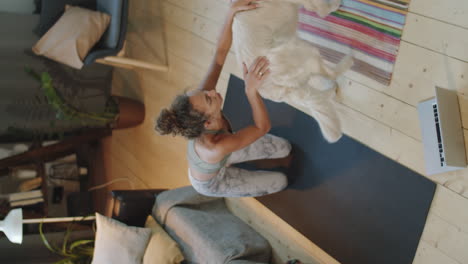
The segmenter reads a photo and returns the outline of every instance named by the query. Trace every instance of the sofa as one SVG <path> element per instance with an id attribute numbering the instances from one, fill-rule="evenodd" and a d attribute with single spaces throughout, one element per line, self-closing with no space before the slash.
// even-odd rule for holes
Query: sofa
<path id="1" fill-rule="evenodd" d="M 271 256 L 271 247 L 266 239 L 228 210 L 225 204 L 224 198 L 207 197 L 197 193 L 191 186 L 170 190 L 161 189 L 143 190 L 120 190 L 112 191 L 112 218 L 131 226 L 143 226 L 148 215 L 152 215 L 157 221 L 179 246 L 185 258 L 184 263 L 269 263 Z"/>

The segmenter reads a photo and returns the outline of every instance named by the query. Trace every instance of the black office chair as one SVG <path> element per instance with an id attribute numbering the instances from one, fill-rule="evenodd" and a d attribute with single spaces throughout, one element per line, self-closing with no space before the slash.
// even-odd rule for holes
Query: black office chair
<path id="1" fill-rule="evenodd" d="M 100 40 L 84 59 L 84 64 L 87 65 L 95 62 L 113 65 L 120 67 L 129 68 L 138 67 L 158 71 L 168 71 L 168 65 L 155 64 L 125 57 L 124 56 L 126 31 L 127 31 L 128 15 L 129 4 L 128 0 L 97 0 L 96 5 L 96 10 L 111 15 L 111 21 L 107 30 Z"/>

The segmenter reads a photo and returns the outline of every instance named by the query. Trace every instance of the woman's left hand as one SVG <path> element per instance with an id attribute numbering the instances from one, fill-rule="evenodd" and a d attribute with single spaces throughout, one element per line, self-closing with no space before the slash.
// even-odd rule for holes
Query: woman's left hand
<path id="1" fill-rule="evenodd" d="M 231 10 L 233 13 L 234 14 L 240 12 L 256 9 L 256 8 L 260 7 L 258 3 L 262 1 L 242 0 L 231 0 Z"/>

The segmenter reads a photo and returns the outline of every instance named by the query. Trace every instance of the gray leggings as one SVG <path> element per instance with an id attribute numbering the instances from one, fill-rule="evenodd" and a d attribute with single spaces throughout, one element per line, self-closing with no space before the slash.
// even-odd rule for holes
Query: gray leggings
<path id="1" fill-rule="evenodd" d="M 195 190 L 204 195 L 218 197 L 253 197 L 265 195 L 277 192 L 283 190 L 287 185 L 287 176 L 280 172 L 266 171 L 251 171 L 228 166 L 223 167 L 216 176 L 206 181 L 200 181 L 191 176 L 189 168 L 189 178 Z M 285 139 L 269 134 L 267 134 L 243 149 L 233 152 L 226 163 L 231 164 L 240 163 L 246 161 L 262 159 L 271 159 L 287 157 L 291 150 L 291 145 Z"/>

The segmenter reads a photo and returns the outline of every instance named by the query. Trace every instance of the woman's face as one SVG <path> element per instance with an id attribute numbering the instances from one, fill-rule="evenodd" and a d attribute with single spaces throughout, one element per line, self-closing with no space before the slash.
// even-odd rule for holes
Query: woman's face
<path id="1" fill-rule="evenodd" d="M 220 114 L 223 101 L 222 95 L 214 90 L 207 91 L 205 90 L 196 90 L 189 94 L 189 100 L 195 110 L 199 111 L 211 117 Z"/>

